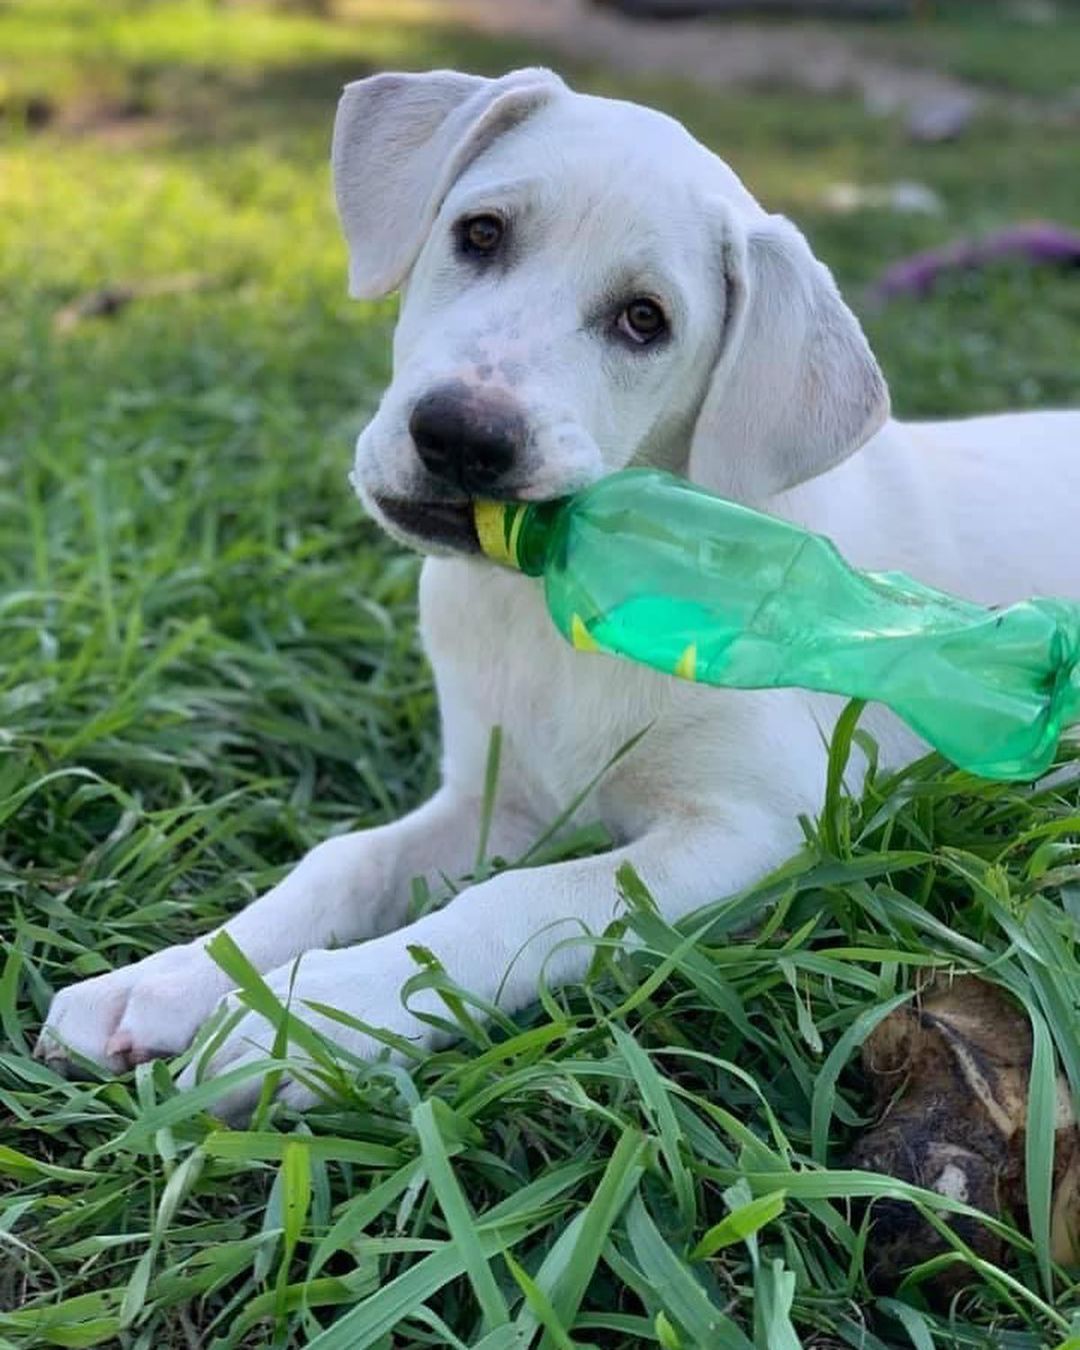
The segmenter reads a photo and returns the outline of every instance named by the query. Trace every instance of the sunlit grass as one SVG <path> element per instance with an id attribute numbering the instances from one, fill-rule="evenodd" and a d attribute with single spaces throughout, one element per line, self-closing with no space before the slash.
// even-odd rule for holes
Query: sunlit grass
<path id="1" fill-rule="evenodd" d="M 347 19 L 336 20 L 303 13 L 303 9 L 271 11 L 248 5 L 213 4 L 205 0 L 162 0 L 150 4 L 118 3 L 91 7 L 82 0 L 42 0 L 34 4 L 8 5 L 0 16 L 0 95 L 43 90 L 70 95 L 83 91 L 145 93 L 146 86 L 163 70 L 187 67 L 208 73 L 262 73 L 295 65 L 362 55 L 365 60 L 390 63 L 406 59 L 438 7 L 431 5 L 372 0 L 352 6 Z"/>

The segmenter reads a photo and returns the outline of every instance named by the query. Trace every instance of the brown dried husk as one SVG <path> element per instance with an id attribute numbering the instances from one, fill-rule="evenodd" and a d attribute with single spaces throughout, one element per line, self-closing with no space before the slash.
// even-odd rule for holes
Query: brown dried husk
<path id="1" fill-rule="evenodd" d="M 863 1043 L 862 1060 L 881 1116 L 878 1125 L 859 1138 L 849 1157 L 849 1165 L 891 1175 L 967 1203 L 994 1217 L 1007 1213 L 1026 1223 L 1024 1144 L 1032 1043 L 1030 1024 L 1023 1011 L 1003 989 L 976 976 L 933 977 L 916 999 L 891 1013 Z M 1066 1266 L 1080 1264 L 1080 1132 L 1066 1081 L 1059 1079 L 1051 1225 L 1052 1259 Z M 879 1287 L 892 1287 L 906 1270 L 947 1249 L 946 1240 L 907 1202 L 876 1202 L 868 1268 L 871 1280 Z M 1006 1257 L 1006 1244 L 982 1222 L 962 1216 L 950 1216 L 950 1225 L 980 1256 L 998 1263 Z M 934 1278 L 928 1292 L 948 1297 L 970 1277 L 964 1265 L 956 1264 Z"/>

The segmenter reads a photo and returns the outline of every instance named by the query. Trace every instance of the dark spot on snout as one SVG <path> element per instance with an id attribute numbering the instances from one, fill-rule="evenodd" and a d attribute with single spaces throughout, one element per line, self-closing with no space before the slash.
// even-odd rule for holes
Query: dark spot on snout
<path id="1" fill-rule="evenodd" d="M 408 426 L 420 460 L 432 476 L 471 495 L 493 494 L 517 465 L 527 445 L 528 429 L 520 408 L 503 393 L 491 389 L 473 388 L 460 380 L 429 391 L 416 402 Z"/>
<path id="2" fill-rule="evenodd" d="M 517 387 L 526 376 L 526 367 L 523 362 L 504 359 L 499 362 L 499 372 L 511 388 Z"/>

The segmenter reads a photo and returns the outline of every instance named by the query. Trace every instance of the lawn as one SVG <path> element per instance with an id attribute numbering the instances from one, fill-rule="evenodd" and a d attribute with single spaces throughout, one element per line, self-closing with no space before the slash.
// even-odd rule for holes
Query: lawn
<path id="1" fill-rule="evenodd" d="M 413 632 L 416 559 L 398 553 L 362 516 L 345 483 L 353 438 L 386 380 L 393 305 L 348 303 L 326 165 L 329 126 L 341 81 L 384 65 L 460 65 L 491 72 L 542 54 L 448 29 L 425 4 L 353 4 L 347 22 L 302 12 L 141 0 L 10 0 L 0 11 L 0 706 L 0 1346 L 247 1347 L 797 1347 L 1080 1347 L 1080 1285 L 1047 1256 L 1051 1045 L 1080 1097 L 1080 791 L 1069 775 L 1035 787 L 981 784 L 931 759 L 850 799 L 840 786 L 848 739 L 837 738 L 830 796 L 799 857 L 774 878 L 671 929 L 631 873 L 621 877 L 627 916 L 598 948 L 586 988 L 549 995 L 516 1022 L 485 1029 L 467 1015 L 467 992 L 446 992 L 463 1041 L 408 1068 L 362 1067 L 326 1052 L 335 1097 L 302 1120 L 264 1106 L 249 1130 L 227 1130 L 206 1113 L 207 1093 L 177 1096 L 162 1062 L 117 1081 L 64 1082 L 28 1054 L 53 989 L 209 929 L 328 833 L 388 821 L 434 787 L 438 738 L 431 684 Z M 897 118 L 869 116 L 856 101 L 762 90 L 723 95 L 596 70 L 568 71 L 585 86 L 666 106 L 730 159 L 762 198 L 801 222 L 862 313 L 904 416 L 1080 402 L 1080 276 L 1005 268 L 953 283 L 931 299 L 872 309 L 864 288 L 881 267 L 909 250 L 1034 215 L 1080 226 L 1080 136 L 1009 60 L 1045 61 L 1052 89 L 1080 65 L 1078 24 L 1045 29 L 944 4 L 941 30 L 877 26 L 866 41 L 952 62 L 989 89 L 986 109 L 958 143 L 915 147 Z M 933 970 L 988 970 L 1027 1010 L 1038 1042 L 1026 1211 L 1002 1216 L 1000 1260 L 972 1250 L 970 1221 L 940 1200 L 844 1166 L 853 1141 L 873 1116 L 858 1047 L 877 1022 Z M 869 1283 L 875 1199 L 911 1195 L 942 1230 L 942 1254 L 887 1292 Z M 943 198 L 943 215 L 830 214 L 820 202 L 830 182 L 925 181 Z M 135 295 L 109 315 L 80 317 L 71 306 L 106 285 Z M 585 802 L 565 850 L 602 847 Z M 947 1265 L 960 1292 L 942 1302 L 931 1281 Z"/>

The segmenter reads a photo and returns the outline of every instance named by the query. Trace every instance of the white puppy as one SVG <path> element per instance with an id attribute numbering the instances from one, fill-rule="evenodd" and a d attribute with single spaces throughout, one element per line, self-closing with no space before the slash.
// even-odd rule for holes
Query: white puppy
<path id="1" fill-rule="evenodd" d="M 480 560 L 470 522 L 471 498 L 557 496 L 631 462 L 656 464 L 829 534 L 858 566 L 905 569 L 927 582 L 985 602 L 1007 603 L 1036 593 L 1080 596 L 1080 414 L 1048 413 L 909 427 L 888 422 L 887 388 L 856 321 L 795 227 L 761 208 L 730 169 L 668 117 L 633 105 L 575 94 L 550 72 L 529 69 L 492 81 L 455 73 L 379 76 L 348 86 L 339 108 L 333 154 L 337 198 L 350 249 L 351 292 L 363 299 L 402 290 L 392 384 L 357 444 L 353 485 L 391 534 L 427 552 L 420 592 L 422 634 L 435 671 L 443 724 L 443 785 L 432 800 L 393 825 L 331 839 L 225 927 L 282 998 L 294 977 L 293 1006 L 358 1054 L 376 1053 L 378 1043 L 304 1008 L 310 999 L 428 1045 L 433 1032 L 401 1003 L 400 987 L 417 970 L 409 947 L 429 948 L 458 983 L 512 1011 L 533 998 L 542 973 L 553 984 L 579 979 L 590 956 L 582 931 L 599 934 L 618 912 L 615 869 L 629 860 L 672 918 L 757 880 L 799 845 L 798 815 L 818 809 L 825 779 L 826 738 L 841 701 L 794 690 L 760 693 L 708 690 L 565 645 L 548 620 L 537 584 Z M 38 1050 L 63 1061 L 67 1046 L 111 1069 L 183 1050 L 230 986 L 199 940 L 65 990 L 56 997 Z M 475 858 L 486 751 L 494 724 L 504 728 L 504 754 L 490 852 L 515 857 L 612 756 L 647 726 L 647 734 L 603 779 L 589 804 L 618 842 L 609 854 L 498 875 L 467 889 L 442 910 L 403 927 L 412 877 L 466 873 Z M 270 1028 L 249 1011 L 202 1068 L 211 1077 L 261 1056 Z M 891 763 L 917 752 L 917 741 L 880 709 L 866 719 Z M 252 1080 L 223 1105 L 242 1114 L 258 1091 Z M 312 1094 L 293 1081 L 283 1095 L 302 1105 Z M 436 1012 L 437 1000 L 427 992 L 412 1007 Z"/>

